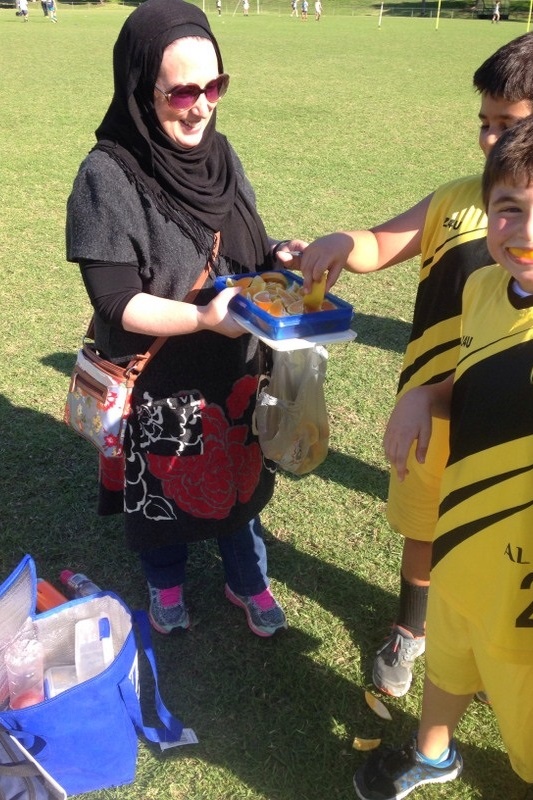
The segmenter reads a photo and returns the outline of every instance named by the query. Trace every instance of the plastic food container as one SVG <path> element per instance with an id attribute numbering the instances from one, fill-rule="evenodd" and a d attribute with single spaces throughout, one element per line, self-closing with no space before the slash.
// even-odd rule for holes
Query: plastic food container
<path id="1" fill-rule="evenodd" d="M 75 665 L 78 682 L 87 680 L 103 671 L 112 661 L 114 654 L 109 616 L 101 612 L 98 617 L 92 617 L 78 621 L 75 625 Z"/>
<path id="2" fill-rule="evenodd" d="M 245 296 L 245 290 L 241 290 L 241 294 L 235 296 L 229 303 L 230 310 L 253 325 L 263 334 L 275 340 L 290 338 L 303 338 L 347 330 L 350 326 L 354 313 L 352 305 L 330 293 L 326 293 L 325 297 L 334 307 L 316 312 L 312 312 L 282 316 L 274 316 Z M 233 285 L 227 281 L 255 277 L 262 273 L 248 273 L 242 275 L 220 276 L 215 279 L 214 289 L 218 292 Z M 284 275 L 290 285 L 296 284 L 301 287 L 303 283 L 303 278 L 293 272 L 285 270 L 276 270 L 277 274 Z"/>
<path id="3" fill-rule="evenodd" d="M 45 698 L 51 698 L 72 687 L 78 684 L 78 677 L 75 665 L 65 665 L 61 666 L 51 667 L 45 671 L 44 676 Z"/>

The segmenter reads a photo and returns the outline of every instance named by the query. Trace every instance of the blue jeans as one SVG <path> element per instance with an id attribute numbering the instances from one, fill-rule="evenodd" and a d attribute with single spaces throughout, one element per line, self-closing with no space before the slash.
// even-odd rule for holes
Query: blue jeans
<path id="1" fill-rule="evenodd" d="M 266 548 L 262 536 L 262 528 L 259 516 L 255 518 L 232 534 L 218 537 L 217 541 L 223 565 L 227 584 L 234 593 L 242 595 L 257 595 L 268 587 Z M 185 542 L 174 545 L 150 550 L 145 550 L 140 553 L 141 566 L 148 582 L 153 586 L 161 589 L 183 584 L 185 579 L 188 546 Z"/>

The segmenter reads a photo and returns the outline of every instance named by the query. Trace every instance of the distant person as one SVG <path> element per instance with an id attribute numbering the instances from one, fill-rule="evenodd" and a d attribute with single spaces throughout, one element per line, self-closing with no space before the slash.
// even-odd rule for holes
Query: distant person
<path id="1" fill-rule="evenodd" d="M 315 20 L 318 21 L 320 20 L 322 12 L 322 5 L 320 1 L 321 0 L 316 0 L 315 5 Z"/>
<path id="2" fill-rule="evenodd" d="M 293 17 L 293 16 L 297 18 L 298 16 L 298 0 L 291 0 L 291 12 L 290 16 Z"/>
<path id="3" fill-rule="evenodd" d="M 222 0 L 216 0 L 216 6 L 219 17 L 221 15 L 222 5 Z"/>
<path id="4" fill-rule="evenodd" d="M 497 0 L 497 1 L 494 6 L 493 14 L 492 19 L 492 23 L 498 23 L 500 20 L 500 4 L 499 0 Z"/>
<path id="5" fill-rule="evenodd" d="M 308 6 L 309 8 L 308 0 L 302 0 L 301 16 L 302 20 L 307 20 L 308 18 Z"/>
<path id="6" fill-rule="evenodd" d="M 319 279 L 328 269 L 327 289 L 334 284 L 343 268 L 358 274 L 379 271 L 420 255 L 419 284 L 413 314 L 412 332 L 404 358 L 398 388 L 397 401 L 409 389 L 425 383 L 433 383 L 452 371 L 459 338 L 460 291 L 470 273 L 492 262 L 486 247 L 486 217 L 482 201 L 480 175 L 473 175 L 447 183 L 400 215 L 369 230 L 335 233 L 321 238 L 307 247 L 300 261 L 306 287 Z M 410 690 L 414 660 L 425 652 L 425 622 L 434 531 L 438 516 L 440 482 L 448 454 L 448 422 L 437 418 L 434 424 L 431 446 L 424 464 L 419 464 L 412 454 L 407 480 L 399 482 L 395 471 L 391 471 L 387 507 L 387 518 L 392 529 L 404 537 L 400 574 L 400 589 L 395 620 L 374 661 L 373 682 L 385 694 L 401 697 Z M 481 96 L 479 144 L 486 157 L 504 130 L 533 112 L 533 33 L 527 33 L 502 46 L 477 69 L 473 77 L 474 86 Z"/>
<path id="7" fill-rule="evenodd" d="M 482 181 L 483 200 L 487 211 L 487 244 L 494 263 L 470 275 L 462 291 L 459 347 L 454 372 L 446 379 L 412 389 L 396 404 L 384 437 L 385 451 L 400 480 L 406 476 L 408 454 L 414 446 L 419 463 L 423 463 L 431 435 L 432 417 L 450 419 L 450 456 L 442 478 L 441 501 L 433 549 L 432 585 L 429 595 L 426 673 L 420 725 L 414 737 L 401 749 L 381 748 L 355 773 L 354 786 L 360 800 L 400 800 L 420 785 L 450 781 L 462 772 L 462 759 L 452 735 L 476 692 L 486 689 L 512 768 L 530 788 L 522 797 L 530 797 L 533 786 L 533 648 L 531 592 L 533 581 L 531 470 L 533 462 L 533 414 L 531 372 L 533 353 L 533 119 L 531 115 L 503 133 L 488 155 Z"/>
<path id="8" fill-rule="evenodd" d="M 47 6 L 48 16 L 53 23 L 57 23 L 57 11 L 56 0 L 47 0 Z"/>
<path id="9" fill-rule="evenodd" d="M 243 0 L 243 14 L 244 16 L 248 16 L 249 14 L 249 9 L 250 7 L 249 0 Z"/>
<path id="10" fill-rule="evenodd" d="M 29 18 L 28 11 L 28 0 L 18 0 L 19 12 L 23 19 L 23 22 L 27 22 Z"/>

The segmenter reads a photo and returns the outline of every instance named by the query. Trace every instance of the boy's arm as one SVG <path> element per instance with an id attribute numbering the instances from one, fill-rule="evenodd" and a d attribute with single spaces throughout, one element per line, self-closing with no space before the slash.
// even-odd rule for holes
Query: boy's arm
<path id="1" fill-rule="evenodd" d="M 334 285 L 343 269 L 360 274 L 377 271 L 420 255 L 423 232 L 428 209 L 432 197 L 432 193 L 409 209 L 396 217 L 369 230 L 338 232 L 327 235 L 312 242 L 304 251 L 301 257 L 301 270 L 304 276 L 304 288 L 310 289 L 313 281 L 319 281 L 324 271 L 329 271 L 326 285 L 327 291 Z"/>
<path id="2" fill-rule="evenodd" d="M 414 442 L 416 441 L 415 457 L 419 463 L 424 463 L 432 431 L 432 417 L 449 418 L 450 403 L 454 377 L 452 373 L 446 380 L 435 384 L 419 386 L 405 393 L 397 403 L 390 417 L 384 436 L 383 443 L 386 457 L 397 472 L 399 480 L 403 480 L 409 471 L 406 466 L 409 453 Z"/>

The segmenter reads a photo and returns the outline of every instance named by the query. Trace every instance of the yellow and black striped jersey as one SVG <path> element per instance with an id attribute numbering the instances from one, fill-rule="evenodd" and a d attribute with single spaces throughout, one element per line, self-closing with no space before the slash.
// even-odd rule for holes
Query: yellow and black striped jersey
<path id="1" fill-rule="evenodd" d="M 398 389 L 399 395 L 416 386 L 441 380 L 452 372 L 456 365 L 459 339 L 461 293 L 467 277 L 478 268 L 494 263 L 486 247 L 486 217 L 481 196 L 481 177 L 477 175 L 455 180 L 438 188 L 430 201 L 422 238 L 419 284 L 415 304 L 410 339 L 404 358 Z"/>
<path id="2" fill-rule="evenodd" d="M 483 630 L 493 658 L 518 663 L 530 663 L 533 651 L 533 297 L 520 298 L 510 289 L 511 277 L 500 265 L 492 265 L 478 271 L 467 280 L 464 290 L 460 349 L 453 390 L 450 423 L 450 454 L 442 481 L 440 510 L 433 547 L 432 583 L 460 613 L 469 618 Z"/>

